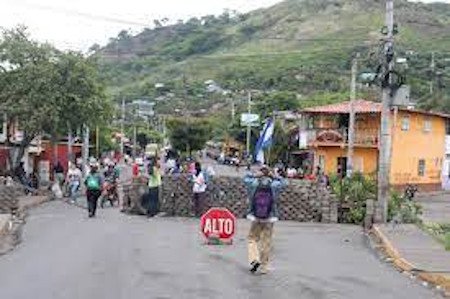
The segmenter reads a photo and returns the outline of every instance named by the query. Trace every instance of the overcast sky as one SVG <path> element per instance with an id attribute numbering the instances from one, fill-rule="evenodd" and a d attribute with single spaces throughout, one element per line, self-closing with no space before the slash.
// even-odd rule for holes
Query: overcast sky
<path id="1" fill-rule="evenodd" d="M 0 0 L 0 26 L 10 28 L 18 24 L 23 24 L 28 26 L 33 38 L 43 41 L 49 41 L 61 49 L 86 50 L 94 43 L 105 44 L 109 37 L 116 36 L 121 29 L 127 29 L 137 33 L 145 27 L 149 27 L 153 24 L 152 20 L 166 17 L 172 20 L 185 19 L 195 16 L 200 16 L 208 14 L 219 14 L 226 8 L 245 12 L 257 8 L 269 6 L 282 1 L 278 0 L 125 0 Z M 422 2 L 433 2 L 430 0 L 425 0 Z"/>

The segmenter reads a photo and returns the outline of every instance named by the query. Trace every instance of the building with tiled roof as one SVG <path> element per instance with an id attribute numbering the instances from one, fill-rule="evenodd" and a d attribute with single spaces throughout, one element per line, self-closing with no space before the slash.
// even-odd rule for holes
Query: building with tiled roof
<path id="1" fill-rule="evenodd" d="M 418 110 L 412 107 L 394 107 L 391 112 L 391 171 L 390 180 L 392 184 L 400 187 L 409 184 L 416 184 L 428 189 L 436 189 L 446 186 L 450 189 L 450 116 L 442 113 Z M 295 152 L 298 162 L 310 170 L 319 167 L 327 174 L 339 173 L 344 174 L 349 171 L 347 163 L 349 117 L 351 106 L 349 101 L 335 104 L 306 108 L 300 112 L 302 124 L 298 138 L 300 151 Z M 355 120 L 354 156 L 353 171 L 369 175 L 377 173 L 378 165 L 381 114 L 381 103 L 368 101 L 360 99 L 354 102 Z"/>

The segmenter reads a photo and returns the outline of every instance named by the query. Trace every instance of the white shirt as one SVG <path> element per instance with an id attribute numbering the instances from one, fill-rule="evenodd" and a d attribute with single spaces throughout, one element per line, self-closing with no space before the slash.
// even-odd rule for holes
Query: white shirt
<path id="1" fill-rule="evenodd" d="M 292 168 L 288 168 L 287 172 L 287 176 L 290 178 L 291 178 L 297 175 L 297 170 Z"/>
<path id="2" fill-rule="evenodd" d="M 194 193 L 202 193 L 206 191 L 207 187 L 205 178 L 203 174 L 203 172 L 200 172 L 199 176 L 193 175 L 193 179 L 194 183 L 193 190 Z"/>
<path id="3" fill-rule="evenodd" d="M 76 168 L 74 169 L 71 168 L 68 170 L 67 177 L 70 181 L 81 181 L 82 177 L 82 174 L 80 169 Z"/>
<path id="4" fill-rule="evenodd" d="M 166 163 L 167 170 L 168 169 L 175 168 L 176 166 L 176 161 L 173 159 L 168 159 Z"/>

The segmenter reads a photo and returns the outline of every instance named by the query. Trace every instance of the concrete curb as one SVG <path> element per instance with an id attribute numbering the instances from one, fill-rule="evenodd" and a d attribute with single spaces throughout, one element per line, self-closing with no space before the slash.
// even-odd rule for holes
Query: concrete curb
<path id="1" fill-rule="evenodd" d="M 42 196 L 39 198 L 31 199 L 27 198 L 24 200 L 19 200 L 19 206 L 17 210 L 13 215 L 9 215 L 9 221 L 7 221 L 5 225 L 1 224 L 0 231 L 0 256 L 9 252 L 13 250 L 21 241 L 22 230 L 27 215 L 27 211 L 40 205 L 51 200 L 53 198 L 50 196 Z"/>
<path id="2" fill-rule="evenodd" d="M 50 195 L 48 196 L 40 196 L 43 198 L 29 202 L 25 202 L 23 203 L 19 202 L 19 212 L 23 212 L 29 209 L 37 207 L 42 204 L 50 201 L 52 197 Z"/>
<path id="3" fill-rule="evenodd" d="M 450 274 L 446 273 L 440 273 L 423 271 L 414 266 L 414 264 L 402 257 L 400 253 L 393 245 L 390 241 L 376 225 L 374 225 L 371 230 L 371 232 L 381 243 L 381 248 L 383 248 L 387 256 L 391 258 L 393 263 L 395 267 L 401 271 L 411 272 L 415 272 L 418 278 L 424 281 L 441 287 L 446 297 L 450 297 Z"/>

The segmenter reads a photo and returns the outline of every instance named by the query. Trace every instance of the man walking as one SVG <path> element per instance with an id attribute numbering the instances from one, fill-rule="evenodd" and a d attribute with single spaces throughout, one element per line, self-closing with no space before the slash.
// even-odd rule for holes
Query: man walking
<path id="1" fill-rule="evenodd" d="M 278 220 L 278 204 L 277 200 L 280 189 L 285 185 L 285 181 L 280 177 L 273 174 L 267 166 L 262 166 L 259 174 L 254 175 L 249 173 L 244 177 L 244 182 L 248 189 L 249 201 L 249 212 L 246 218 L 252 221 L 250 231 L 248 237 L 248 255 L 250 266 L 250 270 L 253 274 L 259 270 L 261 274 L 268 274 L 269 257 L 272 244 L 272 236 L 274 223 Z"/>
<path id="2" fill-rule="evenodd" d="M 70 167 L 67 174 L 67 177 L 66 181 L 68 182 L 68 186 L 69 196 L 71 200 L 71 203 L 75 203 L 77 198 L 78 191 L 79 191 L 82 179 L 82 173 L 80 169 L 76 167 L 76 165 L 72 163 L 70 163 Z"/>
<path id="3" fill-rule="evenodd" d="M 103 184 L 101 176 L 98 171 L 98 163 L 92 163 L 90 167 L 90 172 L 86 178 L 85 183 L 87 189 L 86 196 L 87 194 L 87 199 L 89 218 L 95 217 L 97 207 L 97 203 L 102 191 L 102 184 Z"/>

